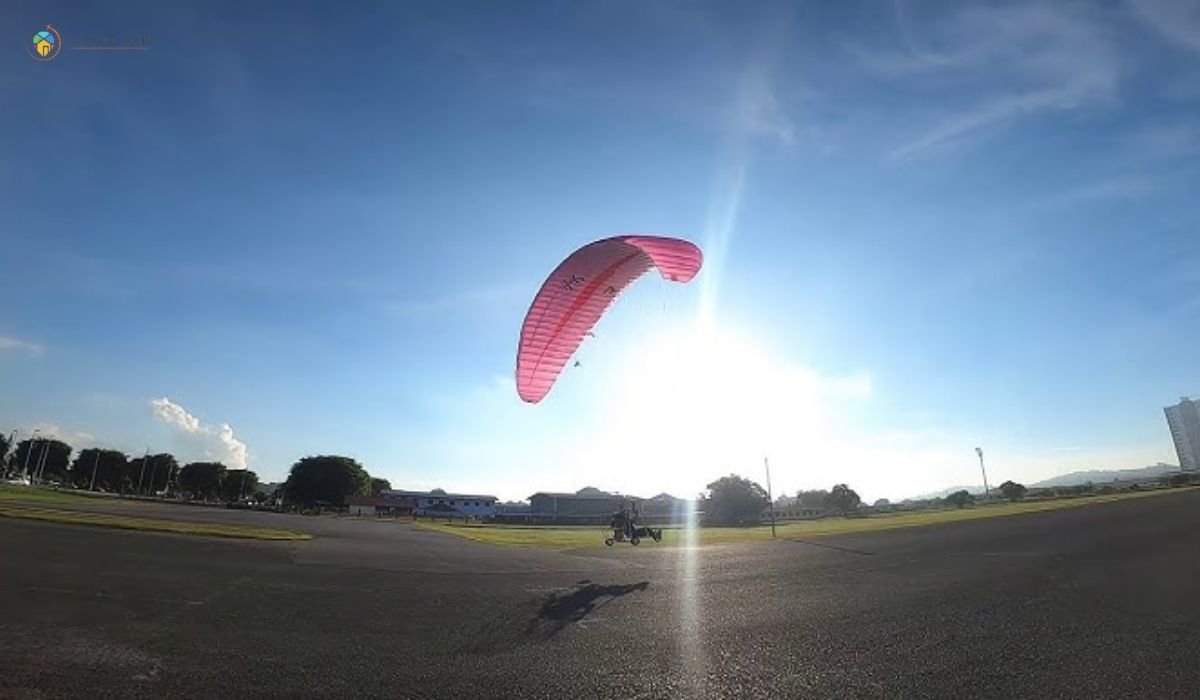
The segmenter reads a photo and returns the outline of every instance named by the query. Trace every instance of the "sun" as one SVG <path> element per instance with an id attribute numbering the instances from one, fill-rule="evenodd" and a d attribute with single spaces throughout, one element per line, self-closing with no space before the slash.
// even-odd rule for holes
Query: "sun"
<path id="1" fill-rule="evenodd" d="M 627 347 L 602 396 L 604 421 L 601 449 L 610 461 L 649 476 L 685 495 L 693 494 L 718 475 L 735 471 L 758 474 L 764 455 L 790 452 L 796 443 L 819 441 L 827 421 L 822 405 L 820 379 L 812 371 L 780 361 L 764 342 L 737 328 L 697 320 L 658 328 Z"/>

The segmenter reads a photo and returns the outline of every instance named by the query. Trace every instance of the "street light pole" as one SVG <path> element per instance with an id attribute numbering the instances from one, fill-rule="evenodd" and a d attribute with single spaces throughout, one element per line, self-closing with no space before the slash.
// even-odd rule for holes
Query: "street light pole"
<path id="1" fill-rule="evenodd" d="M 44 481 L 44 470 L 48 454 L 48 450 L 51 442 L 47 440 L 42 440 L 42 449 L 37 467 L 37 481 Z"/>
<path id="2" fill-rule="evenodd" d="M 147 445 L 142 462 L 139 476 L 139 480 L 136 492 L 138 496 L 142 495 L 142 489 L 146 465 L 149 456 L 148 447 Z"/>
<path id="3" fill-rule="evenodd" d="M 3 466 L 3 470 L 6 475 L 8 474 L 8 470 L 12 468 L 15 455 L 15 451 L 16 445 L 15 438 L 18 431 L 14 429 L 10 434 L 8 441 L 8 446 Z"/>
<path id="4" fill-rule="evenodd" d="M 975 450 L 979 459 L 985 490 L 985 499 L 990 497 L 990 492 L 987 480 L 986 471 L 984 464 L 983 450 L 979 447 L 976 447 Z"/>
<path id="5" fill-rule="evenodd" d="M 91 491 L 95 491 L 95 486 L 97 475 L 98 468 L 98 464 L 100 457 L 100 449 L 96 448 L 93 467 L 93 473 L 90 484 L 89 489 Z"/>
<path id="6" fill-rule="evenodd" d="M 764 457 L 764 465 L 766 473 L 766 476 L 768 495 L 772 537 L 776 538 L 776 524 L 769 466 L 769 461 L 767 457 Z"/>
<path id="7" fill-rule="evenodd" d="M 33 432 L 29 442 L 22 468 L 22 477 L 27 477 L 29 473 L 28 469 L 29 463 L 29 458 L 37 443 L 37 437 L 41 429 L 35 429 Z"/>

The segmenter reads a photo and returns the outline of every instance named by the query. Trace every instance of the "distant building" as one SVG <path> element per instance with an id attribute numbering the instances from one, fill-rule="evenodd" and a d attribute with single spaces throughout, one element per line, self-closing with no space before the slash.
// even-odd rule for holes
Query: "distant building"
<path id="1" fill-rule="evenodd" d="M 352 515 L 421 515 L 455 517 L 490 518 L 495 515 L 497 498 L 489 495 L 457 494 L 436 491 L 430 492 L 394 490 L 383 490 L 376 496 L 355 496 L 347 498 L 347 504 Z"/>
<path id="2" fill-rule="evenodd" d="M 529 503 L 521 501 L 503 502 L 496 504 L 496 510 L 498 514 L 520 514 L 522 515 L 531 513 L 531 507 Z"/>
<path id="3" fill-rule="evenodd" d="M 397 497 L 388 497 L 382 493 L 377 496 L 353 496 L 347 497 L 346 502 L 350 515 L 359 516 L 410 516 L 415 509 L 416 503 L 414 499 Z"/>
<path id="4" fill-rule="evenodd" d="M 629 496 L 606 492 L 594 488 L 588 487 L 574 493 L 546 492 L 537 492 L 529 497 L 531 515 L 561 520 L 594 521 L 605 518 L 621 508 L 624 502 L 641 500 Z"/>
<path id="5" fill-rule="evenodd" d="M 665 492 L 639 502 L 639 513 L 646 518 L 656 518 L 681 519 L 686 516 L 687 510 L 692 506 L 689 502 L 666 493 Z"/>
<path id="6" fill-rule="evenodd" d="M 412 513 L 418 515 L 431 515 L 462 516 L 480 518 L 490 518 L 496 514 L 497 497 L 489 495 L 481 495 L 448 493 L 438 490 L 427 492 L 420 491 L 382 490 L 379 496 L 408 501 L 412 503 Z"/>
<path id="7" fill-rule="evenodd" d="M 1185 471 L 1193 471 L 1200 470 L 1200 404 L 1185 397 L 1177 404 L 1164 409 L 1179 461 L 1180 468 Z"/>

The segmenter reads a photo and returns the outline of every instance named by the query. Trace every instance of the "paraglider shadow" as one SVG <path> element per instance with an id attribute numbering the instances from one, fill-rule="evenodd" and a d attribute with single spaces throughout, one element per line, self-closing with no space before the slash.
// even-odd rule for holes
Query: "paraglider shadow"
<path id="1" fill-rule="evenodd" d="M 548 596 L 535 616 L 527 624 L 526 635 L 542 639 L 549 639 L 571 624 L 582 622 L 589 615 L 601 607 L 616 599 L 638 591 L 645 591 L 649 585 L 648 580 L 632 584 L 600 585 L 587 581 L 582 581 L 575 590 L 563 593 L 553 593 Z"/>

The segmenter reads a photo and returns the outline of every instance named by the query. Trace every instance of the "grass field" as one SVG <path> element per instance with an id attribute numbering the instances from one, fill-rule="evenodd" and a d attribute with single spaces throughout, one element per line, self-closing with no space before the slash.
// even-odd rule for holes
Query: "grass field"
<path id="1" fill-rule="evenodd" d="M 869 532 L 1016 515 L 1066 508 L 1081 507 L 1120 500 L 1151 497 L 1178 492 L 1178 488 L 1052 500 L 997 504 L 956 510 L 941 510 L 878 515 L 860 518 L 832 518 L 778 524 L 777 530 L 779 538 L 798 539 L 838 534 Z M 422 528 L 491 544 L 561 549 L 604 547 L 605 530 L 598 526 L 522 526 L 450 523 L 417 523 Z M 740 528 L 712 527 L 700 528 L 696 534 L 696 543 L 703 545 L 771 540 L 770 526 Z M 662 543 L 646 542 L 648 546 L 677 546 L 682 542 L 683 530 L 665 529 Z"/>
<path id="2" fill-rule="evenodd" d="M 176 521 L 172 520 L 80 511 L 55 509 L 36 506 L 18 505 L 14 503 L 0 501 L 0 517 L 19 518 L 69 524 L 80 524 L 123 529 L 216 537 L 268 540 L 311 540 L 311 535 L 285 530 L 252 527 L 230 524 Z"/>
<path id="3" fill-rule="evenodd" d="M 67 491 L 59 491 L 33 487 L 4 484 L 0 484 L 0 503 L 9 502 L 57 504 L 66 505 L 85 504 L 94 503 L 104 496 L 89 496 L 81 495 Z"/>

